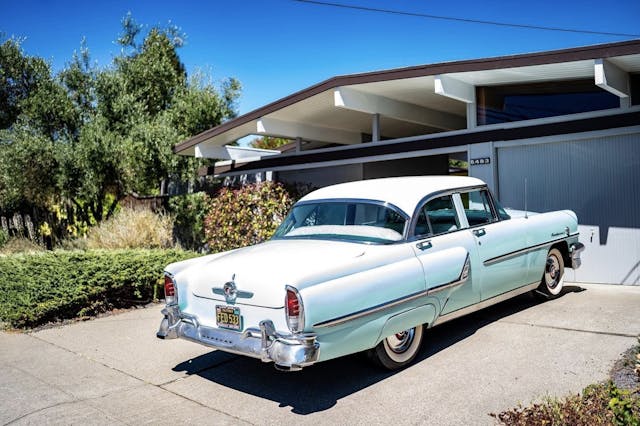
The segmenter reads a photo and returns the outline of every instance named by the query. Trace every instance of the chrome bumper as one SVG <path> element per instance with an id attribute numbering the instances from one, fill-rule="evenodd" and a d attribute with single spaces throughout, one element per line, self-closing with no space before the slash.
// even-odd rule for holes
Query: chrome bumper
<path id="1" fill-rule="evenodd" d="M 258 328 L 248 328 L 241 333 L 229 330 L 207 327 L 199 324 L 196 318 L 180 312 L 177 305 L 165 307 L 162 311 L 164 318 L 156 335 L 162 339 L 169 339 L 182 338 L 227 352 L 248 356 L 260 359 L 264 362 L 274 362 L 275 367 L 282 370 L 293 371 L 299 370 L 318 361 L 320 350 L 314 334 L 285 335 L 277 332 L 272 321 L 268 320 L 261 321 Z"/>
<path id="2" fill-rule="evenodd" d="M 571 244 L 570 250 L 571 258 L 571 268 L 574 269 L 578 269 L 581 265 L 581 260 L 580 255 L 583 250 L 584 252 L 585 246 L 581 243 L 578 242 Z"/>

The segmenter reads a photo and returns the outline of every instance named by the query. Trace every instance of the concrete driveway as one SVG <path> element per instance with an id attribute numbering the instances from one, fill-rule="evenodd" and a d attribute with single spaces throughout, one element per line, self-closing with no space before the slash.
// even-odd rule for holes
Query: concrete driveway
<path id="1" fill-rule="evenodd" d="M 294 424 L 493 424 L 488 414 L 550 395 L 560 396 L 580 391 L 586 384 L 605 379 L 618 355 L 637 342 L 636 337 L 640 332 L 640 287 L 586 285 L 569 287 L 570 291 L 558 300 L 541 303 L 528 294 L 429 331 L 427 341 L 415 365 L 394 374 L 370 366 L 361 356 L 352 356 L 323 363 L 296 373 L 283 373 L 260 361 L 221 353 L 181 340 L 161 341 L 154 336 L 161 317 L 160 305 L 86 322 L 29 333 L 0 333 L 0 424 Z"/>

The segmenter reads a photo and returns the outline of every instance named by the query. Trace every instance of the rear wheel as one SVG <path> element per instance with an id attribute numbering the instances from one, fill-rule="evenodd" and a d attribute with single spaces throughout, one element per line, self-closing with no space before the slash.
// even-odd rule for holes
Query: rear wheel
<path id="1" fill-rule="evenodd" d="M 421 325 L 395 334 L 386 338 L 375 347 L 368 351 L 368 355 L 371 360 L 378 365 L 390 370 L 395 370 L 405 366 L 412 362 L 416 356 L 421 346 L 423 337 L 423 326 Z"/>
<path id="2" fill-rule="evenodd" d="M 546 298 L 551 299 L 558 297 L 562 290 L 564 282 L 564 261 L 561 252 L 557 249 L 553 247 L 548 254 L 541 282 L 538 288 L 538 292 L 543 294 Z"/>

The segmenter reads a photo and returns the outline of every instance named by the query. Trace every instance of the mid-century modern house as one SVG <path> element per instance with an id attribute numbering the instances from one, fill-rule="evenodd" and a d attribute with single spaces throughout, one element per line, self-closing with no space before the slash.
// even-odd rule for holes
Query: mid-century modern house
<path id="1" fill-rule="evenodd" d="M 572 209 L 579 215 L 581 240 L 586 246 L 581 270 L 568 271 L 567 279 L 582 282 L 640 285 L 640 39 L 571 49 L 425 65 L 335 77 L 288 96 L 204 132 L 174 147 L 176 154 L 221 159 L 202 174 L 226 177 L 254 174 L 289 183 L 306 183 L 317 187 L 340 182 L 390 176 L 454 173 L 450 160 L 462 160 L 469 165 L 464 173 L 485 180 L 505 206 L 533 211 Z M 248 135 L 284 137 L 293 142 L 277 152 L 234 147 L 226 145 Z"/>

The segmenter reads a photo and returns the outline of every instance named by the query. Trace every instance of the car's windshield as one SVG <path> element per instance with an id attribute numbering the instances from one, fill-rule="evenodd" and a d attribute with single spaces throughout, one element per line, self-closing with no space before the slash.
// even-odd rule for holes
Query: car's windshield
<path id="1" fill-rule="evenodd" d="M 406 223 L 406 218 L 395 210 L 385 205 L 364 201 L 330 201 L 307 202 L 296 205 L 276 231 L 273 238 L 313 238 L 347 240 L 372 243 L 389 243 L 402 240 Z"/>

